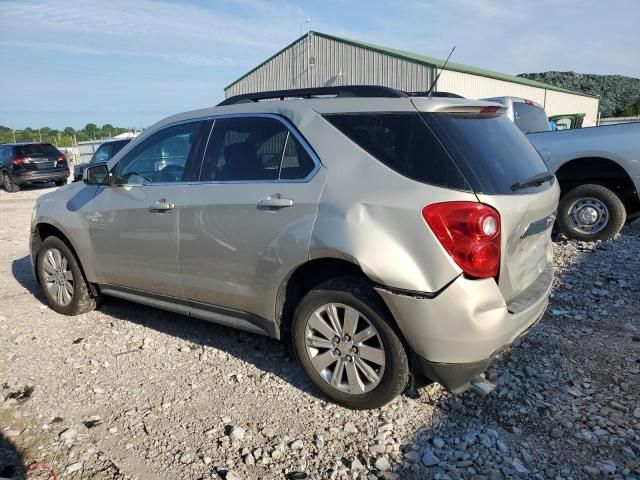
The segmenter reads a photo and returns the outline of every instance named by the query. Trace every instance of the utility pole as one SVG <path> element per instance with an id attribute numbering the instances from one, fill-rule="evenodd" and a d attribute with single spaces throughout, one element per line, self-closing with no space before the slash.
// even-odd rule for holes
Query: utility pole
<path id="1" fill-rule="evenodd" d="M 42 140 L 42 137 L 40 128 L 38 129 L 39 137 L 39 141 L 41 144 Z"/>
<path id="2" fill-rule="evenodd" d="M 16 143 L 16 140 L 15 129 L 12 128 L 13 138 L 13 142 Z"/>

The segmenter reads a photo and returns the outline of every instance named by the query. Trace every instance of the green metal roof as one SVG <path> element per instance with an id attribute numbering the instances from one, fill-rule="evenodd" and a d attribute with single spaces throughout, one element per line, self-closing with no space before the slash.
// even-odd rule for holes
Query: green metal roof
<path id="1" fill-rule="evenodd" d="M 359 41 L 336 36 L 314 31 L 310 32 L 297 39 L 239 78 L 227 86 L 225 90 L 242 80 L 283 52 L 311 35 L 322 37 L 383 54 L 424 65 L 440 68 L 444 67 L 444 60 L 401 50 L 381 46 Z M 599 98 L 593 96 L 557 87 L 541 82 L 466 65 L 450 62 L 446 65 L 446 70 L 470 74 L 534 87 L 593 98 Z"/>

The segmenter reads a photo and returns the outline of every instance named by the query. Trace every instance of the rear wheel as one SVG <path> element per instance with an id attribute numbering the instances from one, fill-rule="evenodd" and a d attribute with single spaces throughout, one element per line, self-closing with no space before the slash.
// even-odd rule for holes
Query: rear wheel
<path id="1" fill-rule="evenodd" d="M 10 173 L 4 172 L 3 176 L 2 177 L 2 183 L 3 187 L 7 192 L 14 193 L 19 191 L 20 189 L 19 185 L 15 184 L 12 180 L 9 174 Z"/>
<path id="2" fill-rule="evenodd" d="M 358 409 L 377 408 L 389 402 L 403 391 L 407 384 L 409 372 L 407 355 L 399 335 L 392 326 L 392 321 L 382 302 L 370 285 L 358 278 L 342 277 L 324 283 L 314 288 L 302 299 L 295 313 L 293 329 L 293 343 L 296 354 L 303 368 L 316 387 L 332 400 L 349 408 Z"/>
<path id="3" fill-rule="evenodd" d="M 59 187 L 65 185 L 67 182 L 66 178 L 65 180 L 58 180 L 54 181 L 55 185 Z"/>
<path id="4" fill-rule="evenodd" d="M 624 226 L 626 218 L 626 210 L 620 198 L 611 190 L 600 185 L 588 184 L 576 187 L 563 196 L 560 201 L 557 223 L 560 230 L 567 238 L 585 241 L 607 240 L 613 238 Z"/>
<path id="5" fill-rule="evenodd" d="M 66 315 L 76 315 L 88 312 L 96 308 L 96 299 L 92 298 L 76 257 L 67 245 L 59 237 L 51 236 L 44 240 L 38 252 L 36 265 L 39 279 L 45 295 L 51 308 L 57 312 Z"/>

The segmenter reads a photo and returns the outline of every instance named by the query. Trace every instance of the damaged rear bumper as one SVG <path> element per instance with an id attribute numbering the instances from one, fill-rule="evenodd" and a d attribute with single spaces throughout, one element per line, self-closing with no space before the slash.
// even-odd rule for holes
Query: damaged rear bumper
<path id="1" fill-rule="evenodd" d="M 400 293 L 381 287 L 376 288 L 394 317 L 406 341 L 415 355 L 414 371 L 438 382 L 456 394 L 469 388 L 469 381 L 484 372 L 492 359 L 501 353 L 518 337 L 525 334 L 543 315 L 547 307 L 553 279 L 553 265 L 549 264 L 532 285 L 507 304 L 504 300 L 494 279 L 472 280 L 460 276 L 435 296 Z"/>

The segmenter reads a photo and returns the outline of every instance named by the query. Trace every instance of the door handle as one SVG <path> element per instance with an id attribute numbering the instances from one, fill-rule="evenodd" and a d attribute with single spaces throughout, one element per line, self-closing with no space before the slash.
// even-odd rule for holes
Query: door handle
<path id="1" fill-rule="evenodd" d="M 293 199 L 283 198 L 281 194 L 273 194 L 259 201 L 257 205 L 259 209 L 278 209 L 285 208 L 293 206 L 294 202 Z"/>
<path id="2" fill-rule="evenodd" d="M 163 212 L 171 210 L 175 208 L 175 204 L 166 202 L 166 199 L 160 199 L 150 206 L 149 209 L 152 212 Z"/>

